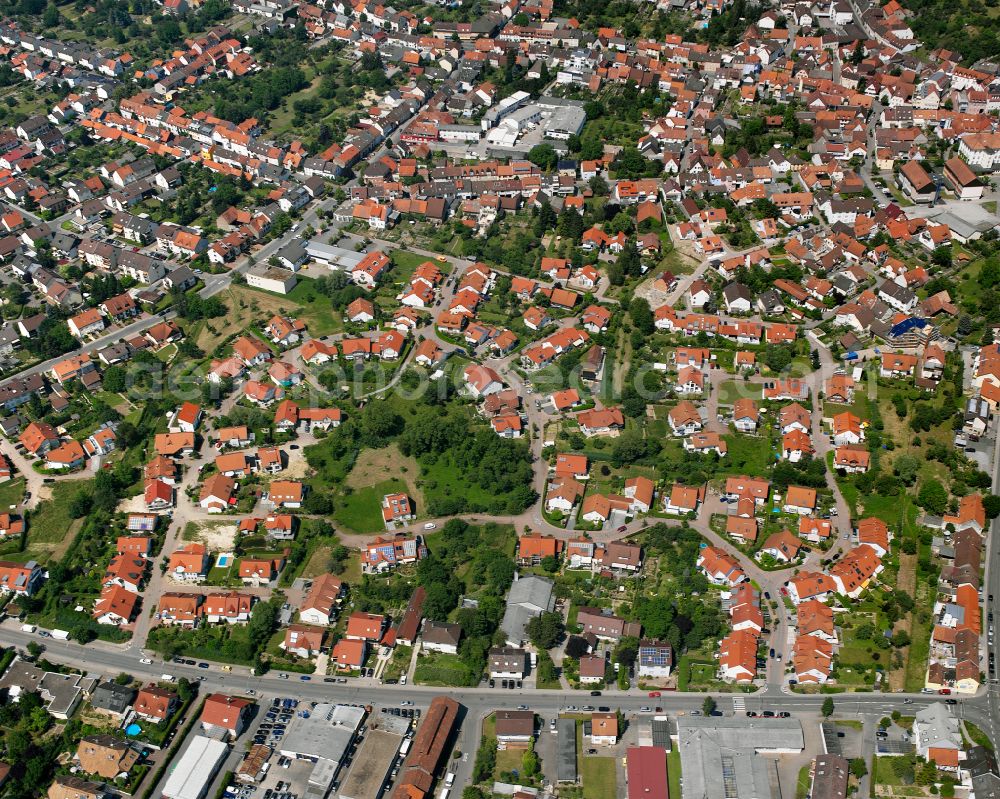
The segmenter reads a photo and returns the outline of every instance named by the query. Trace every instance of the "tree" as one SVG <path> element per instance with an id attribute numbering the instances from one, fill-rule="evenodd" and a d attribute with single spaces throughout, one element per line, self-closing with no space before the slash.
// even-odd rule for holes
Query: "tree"
<path id="1" fill-rule="evenodd" d="M 864 758 L 859 757 L 857 758 L 853 758 L 850 762 L 850 768 L 851 774 L 859 780 L 868 774 L 867 767 Z"/>
<path id="2" fill-rule="evenodd" d="M 542 558 L 540 564 L 543 570 L 549 573 L 553 574 L 559 570 L 559 560 L 557 556 L 549 555 Z"/>
<path id="3" fill-rule="evenodd" d="M 874 632 L 874 625 L 868 622 L 864 622 L 855 629 L 855 637 L 859 640 L 870 640 Z"/>
<path id="4" fill-rule="evenodd" d="M 524 775 L 529 778 L 533 778 L 538 774 L 539 766 L 539 760 L 537 755 L 532 749 L 527 749 L 522 756 L 522 768 Z"/>
<path id="5" fill-rule="evenodd" d="M 893 470 L 896 476 L 906 485 L 912 485 L 916 480 L 922 462 L 914 456 L 903 453 L 897 456 L 893 462 Z"/>
<path id="6" fill-rule="evenodd" d="M 830 717 L 834 713 L 835 707 L 832 697 L 827 697 L 824 701 L 822 705 L 821 710 L 822 715 L 826 718 Z"/>
<path id="7" fill-rule="evenodd" d="M 528 153 L 528 159 L 544 171 L 550 171 L 556 167 L 558 160 L 558 155 L 552 145 L 546 142 L 544 142 L 531 148 Z"/>
<path id="8" fill-rule="evenodd" d="M 117 365 L 113 365 L 105 369 L 102 376 L 102 390 L 112 393 L 118 393 L 125 390 L 127 386 L 126 379 L 126 370 L 121 366 Z"/>
<path id="9" fill-rule="evenodd" d="M 938 516 L 942 515 L 946 509 L 948 500 L 948 493 L 942 484 L 937 479 L 929 479 L 922 484 L 919 491 L 917 499 L 919 505 L 932 514 Z"/>
<path id="10" fill-rule="evenodd" d="M 989 494 L 983 498 L 983 502 L 987 518 L 993 519 L 1000 515 L 1000 496 Z"/>
<path id="11" fill-rule="evenodd" d="M 577 636 L 571 636 L 568 640 L 565 647 L 565 655 L 571 658 L 578 659 L 588 653 L 589 646 L 584 638 Z"/>
<path id="12" fill-rule="evenodd" d="M 564 627 L 561 614 L 556 612 L 545 612 L 531 619 L 525 627 L 525 631 L 532 642 L 539 649 L 550 649 L 558 644 L 564 632 Z"/>
<path id="13" fill-rule="evenodd" d="M 647 300 L 641 297 L 634 297 L 629 305 L 629 314 L 635 328 L 640 332 L 647 336 L 651 334 L 655 331 L 655 318 Z"/>
<path id="14" fill-rule="evenodd" d="M 789 347 L 782 345 L 768 344 L 765 350 L 763 359 L 768 368 L 775 372 L 781 372 L 791 364 L 792 358 L 792 353 Z"/>
<path id="15" fill-rule="evenodd" d="M 642 273 L 642 268 L 641 259 L 635 243 L 629 239 L 619 256 L 616 262 L 617 266 L 621 269 L 621 273 L 627 277 L 639 277 Z"/>
<path id="16" fill-rule="evenodd" d="M 403 419 L 385 402 L 372 401 L 366 406 L 361 416 L 361 428 L 371 442 L 381 442 L 396 435 L 403 430 Z"/>
<path id="17" fill-rule="evenodd" d="M 937 781 L 937 768 L 935 764 L 931 759 L 921 764 L 920 768 L 916 775 L 916 781 L 918 785 L 929 786 Z"/>
<path id="18" fill-rule="evenodd" d="M 706 696 L 703 702 L 702 708 L 704 715 L 711 716 L 715 712 L 716 708 L 716 702 L 712 696 Z"/>

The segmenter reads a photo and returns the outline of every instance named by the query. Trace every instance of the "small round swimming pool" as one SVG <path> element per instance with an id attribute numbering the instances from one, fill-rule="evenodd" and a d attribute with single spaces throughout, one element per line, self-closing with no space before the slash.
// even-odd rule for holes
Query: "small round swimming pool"
<path id="1" fill-rule="evenodd" d="M 128 726 L 125 731 L 127 736 L 134 737 L 141 733 L 141 727 L 137 724 L 132 723 Z"/>

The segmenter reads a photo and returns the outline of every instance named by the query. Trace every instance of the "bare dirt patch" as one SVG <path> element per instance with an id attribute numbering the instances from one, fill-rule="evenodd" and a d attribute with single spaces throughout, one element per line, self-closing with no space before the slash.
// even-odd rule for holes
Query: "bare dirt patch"
<path id="1" fill-rule="evenodd" d="M 183 539 L 187 541 L 197 541 L 203 543 L 210 552 L 227 552 L 233 549 L 238 529 L 237 525 L 229 521 L 217 522 L 202 522 L 197 521 L 188 523 L 183 532 Z"/>
<path id="2" fill-rule="evenodd" d="M 356 490 L 374 485 L 383 481 L 396 478 L 406 483 L 411 497 L 416 501 L 418 508 L 424 505 L 423 495 L 416 487 L 416 482 L 420 476 L 420 467 L 414 457 L 404 457 L 395 444 L 381 449 L 365 449 L 359 456 L 354 466 L 345 481 L 346 485 Z"/>
<path id="3" fill-rule="evenodd" d="M 289 453 L 289 459 L 287 467 L 279 474 L 282 479 L 301 479 L 307 477 L 310 471 L 309 467 L 301 451 Z"/>

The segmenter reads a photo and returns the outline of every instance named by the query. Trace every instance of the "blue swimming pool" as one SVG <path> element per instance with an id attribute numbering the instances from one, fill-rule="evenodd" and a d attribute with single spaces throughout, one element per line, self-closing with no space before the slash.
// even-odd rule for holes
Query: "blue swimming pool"
<path id="1" fill-rule="evenodd" d="M 228 565 L 229 559 L 229 555 L 220 555 L 217 560 L 217 567 L 224 567 Z"/>
<path id="2" fill-rule="evenodd" d="M 130 724 L 125 731 L 127 736 L 133 737 L 139 735 L 141 731 L 141 727 L 137 724 Z"/>

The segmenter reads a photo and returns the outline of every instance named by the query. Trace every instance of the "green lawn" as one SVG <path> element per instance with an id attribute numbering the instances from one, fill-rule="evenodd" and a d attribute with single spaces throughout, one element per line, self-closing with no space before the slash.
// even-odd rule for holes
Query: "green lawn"
<path id="1" fill-rule="evenodd" d="M 418 657 L 414 675 L 414 682 L 426 685 L 455 686 L 459 687 L 474 685 L 478 682 L 480 675 L 472 673 L 457 655 L 453 655 L 442 653 L 425 653 Z"/>
<path id="2" fill-rule="evenodd" d="M 612 757 L 584 756 L 581 754 L 579 762 L 579 772 L 583 787 L 583 799 L 608 799 L 617 795 L 616 758 Z"/>
<path id="3" fill-rule="evenodd" d="M 873 756 L 872 781 L 873 785 L 900 786 L 901 783 L 891 764 L 892 757 L 881 757 Z"/>
<path id="4" fill-rule="evenodd" d="M 74 523 L 74 519 L 70 515 L 69 510 L 72 499 L 80 491 L 88 492 L 92 484 L 91 480 L 66 480 L 53 483 L 52 498 L 41 503 L 33 514 L 29 531 L 29 543 L 57 543 L 63 541 L 67 532 Z"/>
<path id="5" fill-rule="evenodd" d="M 804 765 L 799 772 L 796 787 L 796 799 L 805 799 L 809 791 L 811 786 L 810 769 L 811 765 Z"/>
<path id="6" fill-rule="evenodd" d="M 669 799 L 681 799 L 682 792 L 681 787 L 681 757 L 678 749 L 672 748 L 667 756 L 668 772 L 668 785 Z"/>
<path id="7" fill-rule="evenodd" d="M 760 388 L 758 384 L 755 391 L 750 390 L 755 387 L 751 384 L 740 381 L 732 380 L 725 380 L 719 385 L 718 394 L 718 401 L 720 405 L 732 405 L 737 400 L 744 397 L 750 396 L 755 399 L 759 399 L 760 395 Z"/>
<path id="8" fill-rule="evenodd" d="M 402 480 L 394 479 L 384 480 L 372 486 L 354 490 L 351 494 L 339 497 L 335 501 L 334 519 L 343 526 L 360 533 L 378 532 L 384 529 L 384 521 L 382 515 L 382 498 L 388 493 L 407 493 L 408 488 Z"/>
<path id="9" fill-rule="evenodd" d="M 0 484 L 0 510 L 5 510 L 14 505 L 18 505 L 23 499 L 25 482 L 22 477 Z"/>
<path id="10" fill-rule="evenodd" d="M 21 552 L 7 556 L 11 559 L 19 562 L 34 560 L 44 563 L 61 558 L 72 543 L 74 537 L 83 523 L 83 519 L 74 519 L 70 513 L 70 506 L 77 492 L 89 492 L 93 484 L 92 480 L 62 480 L 52 484 L 52 497 L 42 502 L 29 517 L 27 527 L 27 547 Z"/>
<path id="11" fill-rule="evenodd" d="M 993 744 L 989 737 L 977 726 L 965 720 L 964 725 L 965 729 L 974 744 L 983 746 L 987 749 L 992 752 L 994 748 Z"/>
<path id="12" fill-rule="evenodd" d="M 343 330 L 342 316 L 333 310 L 329 298 L 315 289 L 315 281 L 309 277 L 297 276 L 298 283 L 288 295 L 276 294 L 259 289 L 247 288 L 251 292 L 257 292 L 280 299 L 288 305 L 287 312 L 305 322 L 312 337 L 322 337 Z"/>
<path id="13" fill-rule="evenodd" d="M 724 474 L 745 474 L 751 477 L 768 475 L 773 459 L 771 440 L 768 436 L 756 437 L 739 434 L 723 435 L 728 447 L 727 456 L 720 461 L 720 472 Z"/>
<path id="14" fill-rule="evenodd" d="M 524 750 L 518 749 L 506 749 L 504 750 L 498 750 L 496 754 L 496 762 L 495 777 L 499 780 L 501 776 L 504 772 L 521 771 Z"/>
<path id="15" fill-rule="evenodd" d="M 435 259 L 400 249 L 391 250 L 390 256 L 395 267 L 392 272 L 392 280 L 397 281 L 407 282 L 417 267 L 430 260 L 443 274 L 448 272 L 450 264 L 440 262 Z"/>

